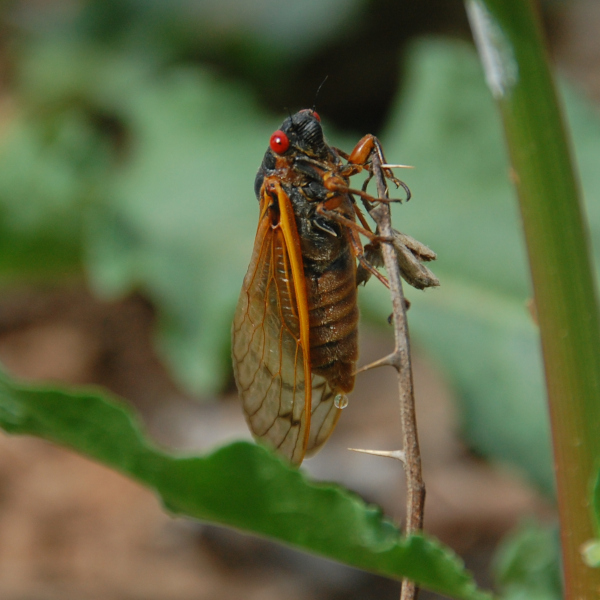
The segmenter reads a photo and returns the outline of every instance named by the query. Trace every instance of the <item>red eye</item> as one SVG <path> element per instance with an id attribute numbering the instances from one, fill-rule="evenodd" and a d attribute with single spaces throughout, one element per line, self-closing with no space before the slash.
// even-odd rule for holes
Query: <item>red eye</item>
<path id="1" fill-rule="evenodd" d="M 283 154 L 289 147 L 289 140 L 286 134 L 280 130 L 276 130 L 272 135 L 270 139 L 270 147 L 275 153 L 279 154 Z"/>
<path id="2" fill-rule="evenodd" d="M 316 118 L 320 123 L 321 119 L 319 115 L 316 111 L 313 110 L 312 113 L 315 118 Z"/>

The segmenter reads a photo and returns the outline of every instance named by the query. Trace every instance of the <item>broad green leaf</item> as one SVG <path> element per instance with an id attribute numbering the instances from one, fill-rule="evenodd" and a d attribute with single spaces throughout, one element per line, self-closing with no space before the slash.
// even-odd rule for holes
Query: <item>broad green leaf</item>
<path id="1" fill-rule="evenodd" d="M 536 523 L 530 522 L 523 525 L 504 540 L 498 550 L 495 562 L 496 581 L 501 594 L 502 600 L 561 600 L 562 596 L 560 557 L 560 545 L 557 527 L 544 527 Z"/>
<path id="2" fill-rule="evenodd" d="M 65 445 L 128 475 L 155 491 L 171 512 L 226 525 L 274 539 L 347 564 L 393 578 L 407 576 L 432 590 L 465 600 L 490 600 L 490 595 L 477 589 L 471 577 L 454 554 L 434 540 L 424 536 L 402 537 L 391 521 L 383 518 L 379 509 L 365 504 L 358 496 L 334 484 L 315 483 L 264 448 L 247 442 L 239 442 L 221 448 L 206 456 L 178 457 L 159 450 L 142 432 L 134 416 L 124 405 L 94 392 L 66 392 L 53 389 L 39 389 L 16 386 L 3 376 L 0 380 L 0 426 L 9 433 L 34 435 Z"/>

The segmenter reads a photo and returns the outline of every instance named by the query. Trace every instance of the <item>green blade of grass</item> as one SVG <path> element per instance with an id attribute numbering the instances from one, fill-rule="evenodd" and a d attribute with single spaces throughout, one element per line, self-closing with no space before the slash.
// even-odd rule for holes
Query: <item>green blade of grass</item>
<path id="1" fill-rule="evenodd" d="M 593 536 L 592 516 L 588 506 L 595 459 L 600 458 L 600 331 L 594 280 L 589 257 L 588 234 L 582 214 L 577 185 L 562 119 L 544 47 L 539 21 L 530 2 L 521 0 L 468 0 L 466 4 L 489 86 L 498 104 L 503 121 L 512 167 L 512 177 L 517 189 L 527 245 L 545 366 L 556 469 L 566 598 L 595 599 L 600 589 L 600 572 L 589 568 L 582 559 L 579 547 Z"/>

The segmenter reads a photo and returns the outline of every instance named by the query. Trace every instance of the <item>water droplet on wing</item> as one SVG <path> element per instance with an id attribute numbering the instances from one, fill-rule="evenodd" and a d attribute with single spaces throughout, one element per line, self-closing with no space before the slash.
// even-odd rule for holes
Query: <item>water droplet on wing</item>
<path id="1" fill-rule="evenodd" d="M 348 397 L 344 394 L 337 394 L 334 399 L 334 404 L 336 408 L 340 409 L 344 409 L 348 404 Z"/>

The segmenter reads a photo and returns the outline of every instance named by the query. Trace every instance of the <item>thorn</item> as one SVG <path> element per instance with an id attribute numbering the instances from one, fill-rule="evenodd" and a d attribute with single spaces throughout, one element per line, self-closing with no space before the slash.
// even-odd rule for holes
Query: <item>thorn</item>
<path id="1" fill-rule="evenodd" d="M 393 458 L 399 460 L 403 463 L 405 463 L 405 454 L 403 450 L 387 451 L 372 450 L 362 449 L 349 448 L 347 449 L 356 452 L 385 457 Z"/>
<path id="2" fill-rule="evenodd" d="M 395 168 L 401 168 L 412 169 L 416 168 L 414 166 L 397 164 L 381 164 L 381 167 L 390 169 Z"/>
<path id="3" fill-rule="evenodd" d="M 364 366 L 355 371 L 354 375 L 364 372 L 371 369 L 376 368 L 383 366 L 391 366 L 397 369 L 399 368 L 399 356 L 397 353 L 393 353 L 374 362 Z"/>

